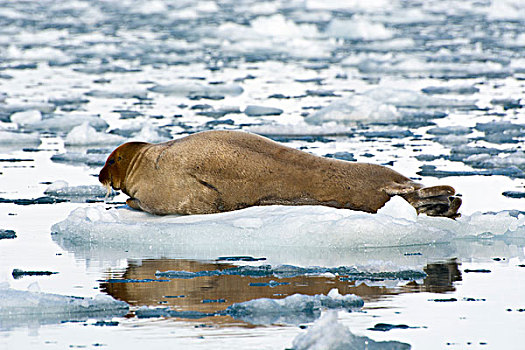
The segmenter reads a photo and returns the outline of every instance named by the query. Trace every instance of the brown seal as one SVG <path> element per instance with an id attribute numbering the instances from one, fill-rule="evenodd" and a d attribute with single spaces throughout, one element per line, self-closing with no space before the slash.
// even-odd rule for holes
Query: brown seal
<path id="1" fill-rule="evenodd" d="M 461 199 L 454 196 L 455 190 L 449 186 L 425 187 L 390 169 L 379 165 L 351 162 L 321 157 L 281 145 L 264 137 L 239 131 L 209 131 L 195 134 L 176 140 L 158 144 L 132 142 L 121 145 L 111 153 L 99 175 L 100 182 L 106 186 L 122 191 L 131 198 L 126 201 L 130 207 L 158 215 L 171 214 L 198 214 L 224 212 L 259 205 L 323 205 L 338 208 L 345 208 L 375 213 L 394 195 L 402 196 L 421 213 L 436 216 L 457 217 Z"/>

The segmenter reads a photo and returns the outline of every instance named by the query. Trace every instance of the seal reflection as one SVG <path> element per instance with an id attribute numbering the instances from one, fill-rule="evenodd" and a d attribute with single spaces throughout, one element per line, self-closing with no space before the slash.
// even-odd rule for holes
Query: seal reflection
<path id="1" fill-rule="evenodd" d="M 147 306 L 154 307 L 167 307 L 180 311 L 196 311 L 206 313 L 215 313 L 223 310 L 232 304 L 260 298 L 269 298 L 280 299 L 297 293 L 309 295 L 326 294 L 333 288 L 337 288 L 341 294 L 354 294 L 360 296 L 366 302 L 374 301 L 393 295 L 423 292 L 442 293 L 455 291 L 454 282 L 462 280 L 458 262 L 454 259 L 443 262 L 428 263 L 424 269 L 428 276 L 422 281 L 410 281 L 399 286 L 391 287 L 386 284 L 381 286 L 381 281 L 374 281 L 373 285 L 367 285 L 367 281 L 351 280 L 340 280 L 340 276 L 326 276 L 304 275 L 287 278 L 267 277 L 253 277 L 234 275 L 206 276 L 187 279 L 179 278 L 161 282 L 144 282 L 154 280 L 167 280 L 163 278 L 156 278 L 155 272 L 169 270 L 195 272 L 206 270 L 222 270 L 238 266 L 233 264 L 221 262 L 209 262 L 180 259 L 153 259 L 130 263 L 124 273 L 117 279 L 103 281 L 100 285 L 101 290 L 115 298 L 126 302 L 133 307 Z M 243 323 L 226 316 L 208 318 L 205 320 L 218 325 L 226 325 Z M 126 282 L 117 282 L 121 279 Z"/>

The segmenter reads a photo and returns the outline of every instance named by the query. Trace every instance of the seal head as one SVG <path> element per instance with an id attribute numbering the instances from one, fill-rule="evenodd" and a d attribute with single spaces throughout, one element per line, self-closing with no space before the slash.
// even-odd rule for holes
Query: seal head
<path id="1" fill-rule="evenodd" d="M 117 148 L 111 153 L 99 174 L 99 181 L 109 190 L 111 186 L 116 190 L 122 190 L 126 193 L 125 181 L 128 173 L 141 150 L 148 144 L 144 142 L 130 142 L 122 145 Z"/>

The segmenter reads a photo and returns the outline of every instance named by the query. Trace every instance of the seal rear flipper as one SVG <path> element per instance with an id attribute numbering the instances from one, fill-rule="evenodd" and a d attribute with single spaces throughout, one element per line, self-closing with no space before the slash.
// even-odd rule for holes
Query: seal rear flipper
<path id="1" fill-rule="evenodd" d="M 417 209 L 418 214 L 425 214 L 429 216 L 441 216 L 451 218 L 456 218 L 460 216 L 458 211 L 462 203 L 461 198 L 454 196 L 455 190 L 450 186 L 433 186 L 419 189 L 411 193 L 403 194 L 401 196 Z"/>

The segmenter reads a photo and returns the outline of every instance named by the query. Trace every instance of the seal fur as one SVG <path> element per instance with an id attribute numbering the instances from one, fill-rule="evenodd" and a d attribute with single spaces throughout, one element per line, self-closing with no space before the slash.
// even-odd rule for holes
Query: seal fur
<path id="1" fill-rule="evenodd" d="M 461 199 L 454 196 L 455 192 L 451 186 L 424 187 L 391 169 L 375 164 L 349 162 L 321 157 L 281 145 L 264 137 L 239 131 L 208 131 L 191 135 L 180 139 L 158 144 L 135 142 L 123 144 L 111 153 L 99 175 L 99 179 L 102 184 L 122 191 L 130 197 L 126 202 L 130 207 L 158 215 L 173 214 L 199 214 L 223 212 L 259 205 L 320 205 L 357 210 L 374 213 L 394 195 L 400 195 L 416 208 L 418 212 L 434 216 L 457 217 Z"/>

